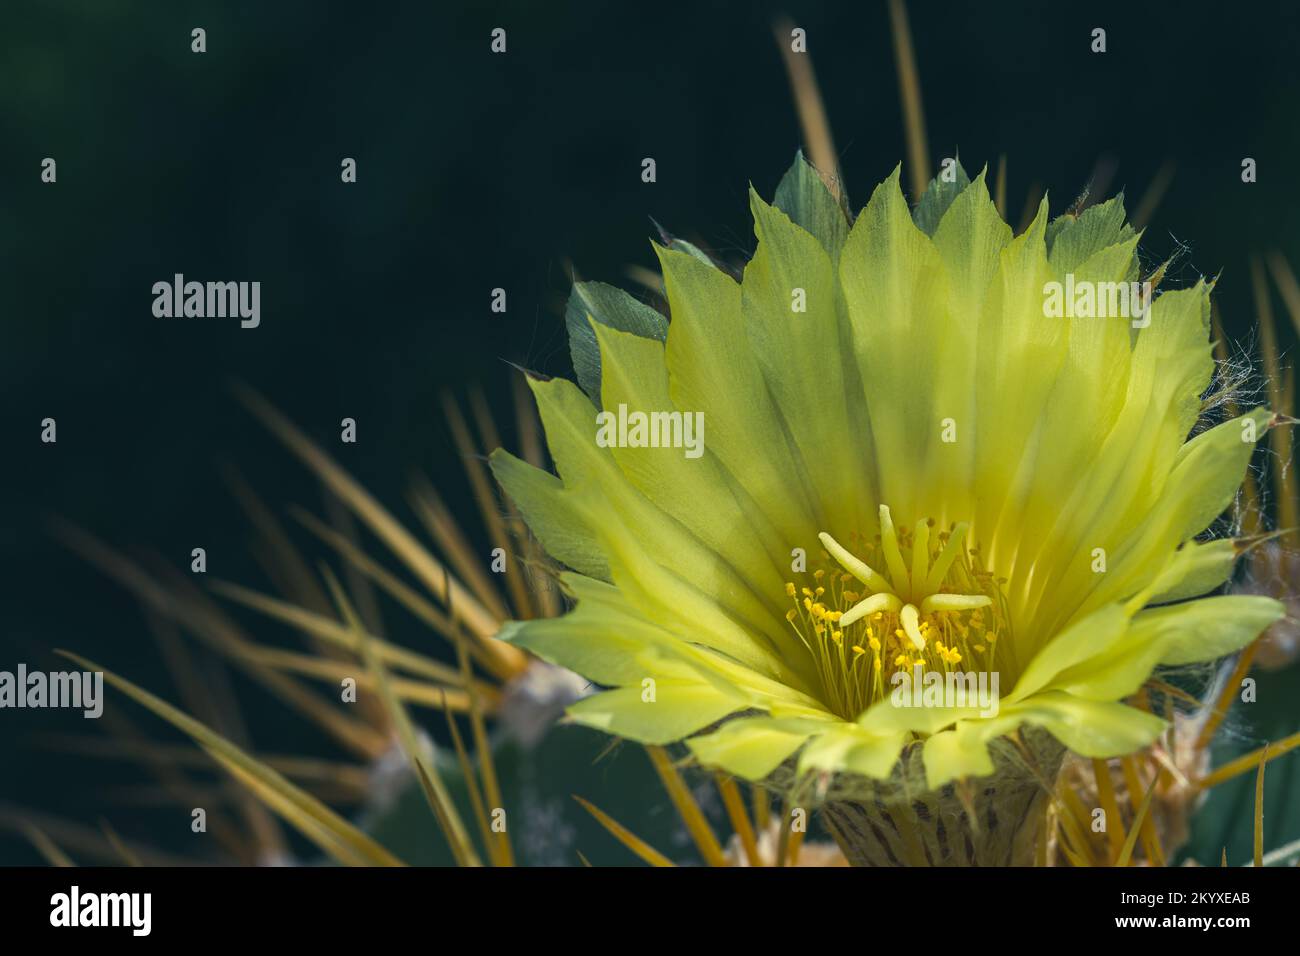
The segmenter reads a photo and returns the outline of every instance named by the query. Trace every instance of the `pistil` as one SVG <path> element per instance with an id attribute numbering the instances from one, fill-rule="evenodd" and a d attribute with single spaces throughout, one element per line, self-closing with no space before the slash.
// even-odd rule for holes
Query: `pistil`
<path id="1" fill-rule="evenodd" d="M 880 506 L 880 537 L 864 544 L 864 559 L 825 532 L 819 535 L 828 557 L 844 570 L 820 568 L 813 573 L 813 587 L 786 586 L 795 606 L 786 617 L 815 660 L 829 705 L 851 720 L 885 695 L 895 672 L 920 666 L 945 672 L 963 663 L 974 669 L 991 669 L 998 635 L 1006 629 L 1005 606 L 992 575 L 979 567 L 977 553 L 966 548 L 967 524 L 955 524 L 949 531 L 934 533 L 931 521 L 919 520 L 910 534 L 895 527 L 888 506 Z M 848 588 L 855 580 L 865 587 L 863 594 Z"/>

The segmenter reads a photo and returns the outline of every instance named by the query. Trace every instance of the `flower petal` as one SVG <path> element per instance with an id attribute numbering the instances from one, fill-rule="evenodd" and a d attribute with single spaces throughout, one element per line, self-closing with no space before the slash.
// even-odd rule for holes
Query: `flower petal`
<path id="1" fill-rule="evenodd" d="M 959 436 L 964 425 L 961 412 L 935 405 L 943 368 L 931 352 L 954 335 L 945 271 L 934 243 L 914 223 L 899 184 L 899 168 L 877 188 L 856 221 L 840 259 L 840 280 L 855 351 L 867 400 L 870 435 L 862 425 L 840 431 L 842 442 L 860 443 L 873 449 L 871 465 L 878 477 L 879 502 L 886 503 L 905 527 L 922 516 L 940 519 L 945 513 L 945 489 L 930 466 L 931 453 L 938 455 L 943 418 L 956 415 Z M 850 525 L 864 531 L 875 528 L 875 520 L 865 517 L 866 524 Z"/>
<path id="2" fill-rule="evenodd" d="M 665 513 L 672 516 L 705 545 L 727 559 L 774 618 L 784 612 L 784 578 L 775 562 L 789 558 L 785 543 L 742 488 L 733 488 L 706 445 L 707 412 L 695 409 L 676 409 L 671 398 L 663 346 L 656 341 L 597 326 L 595 330 L 602 354 L 602 394 L 605 408 L 611 410 L 626 406 L 632 413 L 677 413 L 684 424 L 677 436 L 685 440 L 688 422 L 694 422 L 692 436 L 699 444 L 697 457 L 688 457 L 689 448 L 616 446 L 611 449 L 616 463 L 631 483 Z"/>
<path id="3" fill-rule="evenodd" d="M 711 733 L 690 738 L 686 744 L 701 763 L 755 781 L 764 779 L 812 736 L 825 730 L 826 721 L 781 719 L 757 717 L 753 718 L 737 718 Z"/>
<path id="4" fill-rule="evenodd" d="M 1231 575 L 1239 554 L 1238 542 L 1230 537 L 1203 542 L 1190 541 L 1179 550 L 1186 553 L 1183 560 L 1172 564 L 1161 573 L 1153 588 L 1154 592 L 1148 603 L 1163 604 L 1203 595 L 1223 585 Z"/>
<path id="5" fill-rule="evenodd" d="M 574 722 L 618 736 L 649 744 L 667 744 L 681 739 L 743 708 L 743 699 L 720 691 L 715 686 L 701 682 L 665 680 L 656 681 L 652 698 L 639 686 L 606 691 L 581 700 L 569 707 L 567 713 Z"/>
<path id="6" fill-rule="evenodd" d="M 764 203 L 751 188 L 750 199 L 759 246 L 744 272 L 741 290 L 744 327 L 754 355 L 802 459 L 823 528 L 866 528 L 872 517 L 874 496 L 866 453 L 871 444 L 863 439 L 865 411 L 848 350 L 849 334 L 841 319 L 834 265 L 817 239 L 793 223 L 783 212 Z"/>
<path id="7" fill-rule="evenodd" d="M 583 512 L 582 525 L 601 540 L 615 582 L 619 581 L 610 543 L 616 540 L 625 559 L 643 568 L 646 581 L 652 576 L 659 593 L 653 604 L 678 608 L 676 617 L 722 643 L 717 648 L 752 663 L 763 656 L 770 673 L 784 672 L 771 646 L 789 638 L 782 619 L 774 616 L 770 606 L 753 593 L 746 578 L 733 567 L 729 558 L 707 546 L 633 487 L 619 468 L 610 450 L 596 444 L 596 410 L 576 386 L 560 378 L 547 381 L 530 380 L 544 425 L 550 450 L 564 483 L 570 507 Z M 752 635 L 763 635 L 770 644 L 762 652 Z"/>
<path id="8" fill-rule="evenodd" d="M 743 486 L 787 542 L 807 541 L 818 529 L 806 474 L 749 346 L 742 317 L 740 286 L 725 274 L 685 254 L 657 247 L 672 315 L 666 348 L 671 397 L 678 408 L 703 410 L 708 428 L 708 447 L 735 482 Z"/>
<path id="9" fill-rule="evenodd" d="M 1028 699 L 1003 708 L 1002 717 L 1019 718 L 1023 722 L 1044 728 L 1069 749 L 1082 756 L 1101 758 L 1129 754 L 1152 743 L 1165 728 L 1167 722 L 1151 714 L 1119 703 L 1087 700 L 1058 691 L 1035 695 Z"/>
<path id="10" fill-rule="evenodd" d="M 804 157 L 800 150 L 793 163 L 777 187 L 773 204 L 788 215 L 792 221 L 817 238 L 833 261 L 837 260 L 849 230 L 849 223 L 844 209 L 830 193 L 817 170 Z"/>
<path id="11" fill-rule="evenodd" d="M 829 725 L 825 731 L 809 741 L 802 751 L 798 763 L 798 772 L 800 776 L 812 771 L 843 772 L 856 774 L 875 779 L 885 779 L 890 776 L 909 734 L 904 731 L 874 732 L 853 724 L 842 722 Z"/>
<path id="12" fill-rule="evenodd" d="M 1152 628 L 1168 648 L 1159 660 L 1163 665 L 1177 665 L 1212 660 L 1238 651 L 1286 614 L 1285 604 L 1271 598 L 1251 595 L 1224 595 L 1140 612 L 1133 620 L 1133 627 Z"/>
<path id="13" fill-rule="evenodd" d="M 522 514 L 528 526 L 552 557 L 567 566 L 586 575 L 603 580 L 609 580 L 608 563 L 578 510 L 573 508 L 560 480 L 554 476 L 520 460 L 503 449 L 497 449 L 488 457 L 493 474 Z"/>

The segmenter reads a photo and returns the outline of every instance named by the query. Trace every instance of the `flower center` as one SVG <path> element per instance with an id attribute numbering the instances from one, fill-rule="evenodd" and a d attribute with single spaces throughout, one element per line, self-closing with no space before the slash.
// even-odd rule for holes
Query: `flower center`
<path id="1" fill-rule="evenodd" d="M 818 536 L 826 550 L 825 567 L 815 568 L 802 587 L 789 581 L 785 587 L 795 606 L 785 616 L 815 661 L 829 707 L 850 721 L 890 693 L 894 674 L 920 666 L 924 671 L 992 671 L 998 641 L 1008 633 L 1005 599 L 992 573 L 981 566 L 977 549 L 964 545 L 968 526 L 962 522 L 935 534 L 932 520 L 919 520 L 912 531 L 895 528 L 887 505 L 880 507 L 880 534 L 873 539 L 852 542 L 864 557 L 859 557 L 824 531 Z"/>

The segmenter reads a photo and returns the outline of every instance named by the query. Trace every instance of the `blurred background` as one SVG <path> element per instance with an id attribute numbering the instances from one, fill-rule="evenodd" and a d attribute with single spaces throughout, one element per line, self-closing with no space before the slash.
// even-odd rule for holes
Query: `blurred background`
<path id="1" fill-rule="evenodd" d="M 210 575 L 263 587 L 265 576 L 248 551 L 249 525 L 221 475 L 233 463 L 272 507 L 322 507 L 317 483 L 231 396 L 232 380 L 255 386 L 401 517 L 411 469 L 429 474 L 454 512 L 472 501 L 438 396 L 480 383 L 503 421 L 513 409 L 509 361 L 551 374 L 571 375 L 562 311 L 573 274 L 636 289 L 627 268 L 654 266 L 651 223 L 736 260 L 752 251 L 746 184 L 770 197 L 802 138 L 773 24 L 782 15 L 804 29 L 854 209 L 906 154 L 889 17 L 884 2 L 491 3 L 141 2 L 46 0 L 6 4 L 0 45 L 0 421 L 6 518 L 0 525 L 0 667 L 58 668 L 50 648 L 72 648 L 171 698 L 169 675 L 133 597 L 51 536 L 46 522 L 59 515 L 122 550 L 187 568 L 192 547 L 206 548 Z M 1221 272 L 1217 298 L 1228 337 L 1250 344 L 1255 316 L 1247 257 L 1276 251 L 1300 263 L 1294 164 L 1300 153 L 1300 25 L 1291 3 L 913 3 L 909 7 L 932 163 L 957 152 L 971 173 L 1005 155 L 1009 219 L 1017 224 L 1028 194 L 1046 189 L 1057 215 L 1092 181 L 1101 192 L 1159 196 L 1141 248 L 1151 262 L 1182 249 L 1173 284 Z M 91 824 L 97 821 L 184 855 L 189 813 L 144 799 L 139 767 L 51 747 L 50 735 L 96 732 L 67 711 L 0 711 L 0 802 Z M 261 281 L 261 324 L 153 317 L 151 284 L 179 272 L 192 279 Z M 233 691 L 259 750 L 328 753 L 317 729 L 238 681 Z M 39 861 L 22 836 L 0 830 L 0 864 Z M 341 418 L 357 420 L 357 444 L 338 444 Z M 507 29 L 507 54 L 489 52 L 492 28 Z M 39 442 L 44 417 L 57 419 L 58 444 Z M 1263 741 L 1239 719 L 1228 730 L 1253 746 Z M 342 158 L 357 159 L 357 183 L 340 183 Z M 1258 161 L 1258 183 L 1242 184 L 1242 158 Z M 57 159 L 57 184 L 40 182 L 43 158 Z M 207 30 L 207 53 L 190 52 L 192 28 Z M 1107 53 L 1089 52 L 1094 27 L 1107 30 Z M 657 183 L 641 182 L 642 158 L 656 159 Z M 495 287 L 508 292 L 504 315 L 489 310 Z M 491 547 L 477 524 L 469 524 L 474 549 Z M 138 722 L 156 722 L 109 692 Z M 393 625 L 394 642 L 425 641 Z M 1295 339 L 1282 321 L 1283 362 Z"/>

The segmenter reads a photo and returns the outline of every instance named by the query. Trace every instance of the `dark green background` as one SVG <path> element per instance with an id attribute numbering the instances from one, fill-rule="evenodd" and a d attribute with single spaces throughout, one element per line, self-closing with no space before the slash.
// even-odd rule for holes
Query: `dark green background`
<path id="1" fill-rule="evenodd" d="M 225 386 L 234 377 L 260 388 L 400 514 L 410 468 L 428 470 L 456 507 L 467 494 L 437 406 L 438 391 L 483 380 L 508 404 L 506 359 L 553 373 L 569 374 L 561 311 L 571 264 L 585 277 L 623 283 L 626 264 L 652 265 L 649 218 L 731 256 L 753 249 L 745 192 L 749 180 L 768 197 L 801 141 L 771 23 L 783 12 L 806 30 L 855 207 L 904 155 L 895 67 L 884 3 L 590 3 L 44 2 L 7 3 L 0 15 L 0 429 L 6 516 L 0 531 L 0 667 L 52 665 L 45 648 L 75 648 L 158 690 L 170 687 L 133 599 L 49 539 L 41 522 L 59 513 L 129 551 L 159 554 L 181 567 L 201 544 L 216 575 L 264 587 L 247 551 L 248 526 L 216 473 L 219 458 L 237 463 L 271 503 L 320 506 L 315 484 L 236 406 Z M 1032 181 L 1049 188 L 1056 213 L 1076 197 L 1102 154 L 1112 156 L 1132 207 L 1164 161 L 1176 163 L 1176 177 L 1143 242 L 1153 260 L 1187 244 L 1178 279 L 1223 271 L 1219 301 L 1231 331 L 1244 334 L 1250 317 L 1247 254 L 1277 248 L 1300 263 L 1295 203 L 1298 23 L 1291 4 L 914 3 L 910 5 L 933 160 L 958 148 L 971 171 L 1006 152 L 1013 220 Z M 153 812 L 104 803 L 102 786 L 140 778 L 133 770 L 45 751 L 38 733 L 87 729 L 67 713 L 0 712 L 0 798 L 89 821 L 105 814 L 125 833 L 168 844 Z M 180 272 L 199 280 L 261 280 L 262 327 L 243 331 L 235 320 L 154 319 L 150 285 Z M 272 752 L 319 747 L 317 735 L 261 696 L 243 693 L 257 745 Z M 23 843 L 0 835 L 0 863 L 33 858 Z M 338 449 L 337 422 L 357 418 L 360 443 Z M 509 30 L 509 54 L 489 54 L 489 30 Z M 341 157 L 358 159 L 359 183 L 339 183 Z M 58 445 L 40 444 L 39 421 L 58 419 Z M 1241 184 L 1241 157 L 1258 159 L 1259 183 Z M 508 289 L 508 314 L 489 312 L 490 289 Z M 1089 53 L 1092 27 L 1108 29 L 1109 52 Z M 192 27 L 207 28 L 208 53 L 190 53 Z M 38 180 L 43 157 L 58 160 L 58 184 Z M 657 159 L 658 183 L 640 182 L 642 157 Z M 414 625 L 398 638 L 428 640 Z"/>

